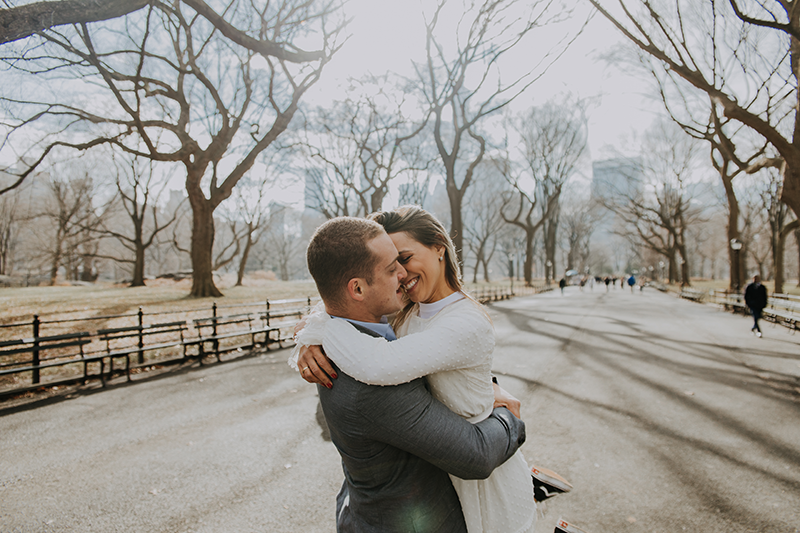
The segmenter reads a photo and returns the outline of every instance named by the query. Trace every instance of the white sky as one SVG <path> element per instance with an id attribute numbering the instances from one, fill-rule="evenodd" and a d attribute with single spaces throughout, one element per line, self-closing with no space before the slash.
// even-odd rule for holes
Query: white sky
<path id="1" fill-rule="evenodd" d="M 568 94 L 585 98 L 594 97 L 595 104 L 589 108 L 589 146 L 592 161 L 612 156 L 614 148 L 624 151 L 631 148 L 629 139 L 647 128 L 656 112 L 660 112 L 660 103 L 642 97 L 646 87 L 644 81 L 624 75 L 618 68 L 608 66 L 599 56 L 621 41 L 616 31 L 602 17 L 596 16 L 573 45 L 550 70 L 513 104 L 513 109 L 521 111 L 531 106 L 540 105 L 549 99 Z M 349 0 L 346 10 L 354 16 L 348 29 L 352 36 L 326 68 L 320 81 L 305 97 L 305 103 L 313 106 L 329 104 L 332 100 L 344 98 L 349 78 L 362 78 L 366 73 L 381 74 L 390 71 L 410 76 L 412 72 L 411 59 L 424 59 L 425 38 L 422 9 L 430 11 L 435 4 L 433 0 Z M 586 16 L 585 11 L 566 27 L 552 27 L 534 30 L 532 39 L 520 43 L 503 67 L 504 79 L 511 79 L 532 68 L 532 63 L 540 58 L 544 50 L 581 24 Z M 284 183 L 275 196 L 282 202 L 302 204 L 302 184 Z M 449 0 L 456 16 L 462 0 Z M 592 169 L 587 165 L 581 172 L 589 178 Z M 176 179 L 171 188 L 182 189 L 182 182 Z M 443 20 L 442 25 L 453 25 L 452 20 Z"/>
<path id="2" fill-rule="evenodd" d="M 569 93 L 584 98 L 597 97 L 597 104 L 589 109 L 589 142 L 592 159 L 602 159 L 610 156 L 608 146 L 624 149 L 634 131 L 641 132 L 651 123 L 654 114 L 660 111 L 660 103 L 646 98 L 642 94 L 647 90 L 644 80 L 627 76 L 614 66 L 609 67 L 599 56 L 623 40 L 601 16 L 595 16 L 572 46 L 546 74 L 515 101 L 514 110 L 541 104 L 553 97 Z M 411 60 L 424 58 L 424 30 L 421 9 L 432 7 L 432 0 L 349 0 L 347 10 L 354 14 L 349 29 L 353 36 L 329 65 L 318 85 L 308 95 L 307 103 L 324 104 L 328 99 L 343 98 L 348 77 L 358 78 L 368 73 L 379 74 L 390 71 L 408 75 L 412 73 Z M 530 68 L 525 59 L 538 56 L 530 51 L 540 45 L 524 42 L 519 44 L 520 53 L 514 60 L 520 62 L 520 73 Z M 585 11 L 569 25 L 572 31 L 584 21 Z M 453 5 L 460 5 L 460 0 L 452 0 Z M 511 78 L 515 73 L 508 72 L 507 77 Z"/>

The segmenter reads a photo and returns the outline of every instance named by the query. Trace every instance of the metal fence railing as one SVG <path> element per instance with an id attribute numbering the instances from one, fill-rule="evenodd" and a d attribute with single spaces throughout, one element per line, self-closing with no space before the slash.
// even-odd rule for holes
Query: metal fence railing
<path id="1" fill-rule="evenodd" d="M 167 311 L 147 312 L 141 306 L 136 313 L 80 316 L 78 311 L 68 313 L 65 318 L 35 315 L 30 321 L 0 324 L 0 399 L 38 389 L 98 380 L 104 385 L 115 378 L 131 380 L 132 376 L 165 366 L 190 361 L 209 362 L 238 357 L 257 347 L 283 346 L 283 342 L 291 342 L 294 324 L 319 301 L 318 296 L 228 305 L 218 305 Z M 539 283 L 530 286 L 483 286 L 467 291 L 479 301 L 485 303 L 544 292 L 552 289 L 554 285 Z"/>
<path id="2" fill-rule="evenodd" d="M 74 316 L 58 319 L 36 315 L 28 322 L 19 322 L 0 325 L 0 399 L 36 389 L 99 380 L 104 384 L 111 379 L 122 376 L 131 381 L 131 376 L 158 367 L 193 360 L 203 363 L 239 356 L 243 351 L 259 347 L 281 346 L 292 338 L 294 325 L 320 299 L 308 297 L 229 305 L 217 305 L 189 309 L 153 312 L 146 312 L 140 307 L 137 313 L 97 316 Z"/>

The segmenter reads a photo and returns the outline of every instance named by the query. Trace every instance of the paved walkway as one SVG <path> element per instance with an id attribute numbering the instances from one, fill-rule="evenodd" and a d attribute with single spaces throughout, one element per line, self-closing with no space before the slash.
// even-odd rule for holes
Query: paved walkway
<path id="1" fill-rule="evenodd" d="M 538 531 L 550 533 L 561 515 L 593 533 L 631 531 L 800 532 L 800 336 L 766 323 L 761 340 L 750 335 L 748 319 L 650 290 L 642 293 L 599 287 L 581 293 L 577 288 L 498 303 L 490 308 L 499 337 L 494 366 L 503 386 L 521 399 L 529 438 L 523 449 L 528 460 L 559 470 L 576 486 L 573 492 L 542 503 Z M 315 418 L 316 393 L 285 365 L 287 350 L 231 363 L 168 374 L 159 378 L 97 393 L 86 393 L 33 409 L 0 413 L 0 532 L 25 531 L 334 532 L 334 497 L 343 477 L 334 447 L 323 439 Z"/>

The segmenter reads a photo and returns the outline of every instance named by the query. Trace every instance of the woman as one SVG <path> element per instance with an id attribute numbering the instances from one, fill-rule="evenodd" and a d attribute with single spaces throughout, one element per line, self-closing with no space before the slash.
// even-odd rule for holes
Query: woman
<path id="1" fill-rule="evenodd" d="M 392 211 L 373 214 L 371 218 L 385 227 L 399 252 L 398 259 L 408 273 L 402 285 L 409 303 L 392 320 L 398 339 L 390 343 L 384 339 L 353 333 L 355 329 L 347 321 L 329 319 L 323 312 L 312 313 L 297 337 L 296 357 L 301 345 L 321 344 L 327 354 L 343 372 L 362 382 L 377 385 L 394 385 L 426 376 L 433 395 L 453 411 L 475 423 L 488 417 L 495 405 L 491 369 L 495 339 L 491 321 L 483 308 L 462 291 L 459 268 L 453 244 L 442 224 L 429 213 L 416 206 L 405 206 Z M 484 480 L 464 480 L 450 476 L 459 497 L 469 533 L 521 533 L 535 530 L 536 512 L 530 471 L 521 452 L 517 453 Z M 301 365 L 311 365 L 311 354 L 304 353 Z M 297 368 L 295 358 L 289 362 Z"/>

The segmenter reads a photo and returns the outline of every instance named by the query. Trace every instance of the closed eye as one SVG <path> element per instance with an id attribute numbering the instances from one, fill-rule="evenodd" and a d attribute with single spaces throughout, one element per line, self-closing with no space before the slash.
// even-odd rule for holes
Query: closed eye
<path id="1" fill-rule="evenodd" d="M 402 256 L 398 258 L 398 262 L 403 265 L 404 265 L 410 260 L 412 256 L 410 255 L 406 256 Z"/>

